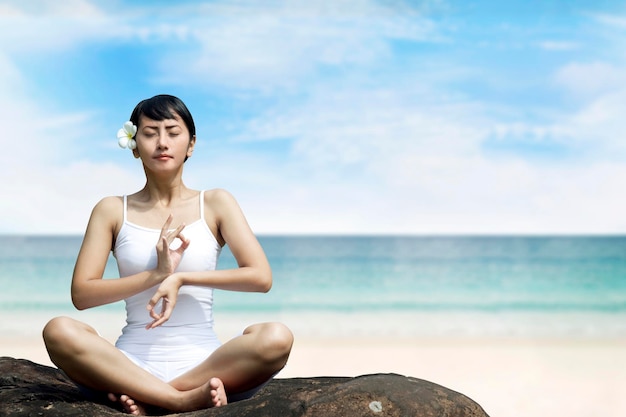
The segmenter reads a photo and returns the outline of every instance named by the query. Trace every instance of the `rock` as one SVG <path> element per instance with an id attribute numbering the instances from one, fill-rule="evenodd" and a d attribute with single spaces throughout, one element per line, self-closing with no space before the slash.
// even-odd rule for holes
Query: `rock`
<path id="1" fill-rule="evenodd" d="M 212 416 L 219 417 L 264 416 L 271 417 L 294 416 L 375 416 L 468 417 L 488 417 L 480 405 L 463 395 L 428 381 L 392 374 L 374 374 L 355 377 L 325 377 L 276 379 L 269 383 L 252 399 L 230 404 L 225 407 L 171 415 L 190 417 Z M 116 405 L 105 401 L 95 402 L 85 399 L 74 384 L 59 370 L 25 360 L 4 357 L 0 359 L 0 416 L 118 416 L 123 415 Z M 163 411 L 157 414 L 163 415 L 168 413 Z"/>

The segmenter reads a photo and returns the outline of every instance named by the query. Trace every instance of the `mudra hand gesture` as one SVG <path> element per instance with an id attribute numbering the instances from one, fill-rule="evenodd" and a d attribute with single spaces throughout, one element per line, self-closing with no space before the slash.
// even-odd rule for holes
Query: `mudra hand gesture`
<path id="1" fill-rule="evenodd" d="M 157 269 L 163 276 L 165 278 L 173 273 L 179 264 L 182 258 L 184 252 L 191 242 L 181 233 L 185 226 L 182 222 L 176 229 L 170 230 L 170 225 L 174 216 L 170 215 L 162 227 L 159 239 L 156 245 L 157 255 L 158 260 Z M 171 249 L 170 246 L 175 239 L 179 239 L 181 241 L 181 245 L 175 249 Z"/>
<path id="2" fill-rule="evenodd" d="M 172 220 L 172 215 L 170 215 L 161 230 L 160 238 L 156 245 L 158 261 L 157 269 L 164 274 L 164 278 L 155 294 L 148 303 L 147 308 L 153 321 L 146 326 L 146 329 L 154 328 L 162 324 L 168 320 L 174 308 L 181 283 L 173 274 L 180 262 L 184 252 L 189 245 L 190 241 L 181 233 L 185 226 L 184 224 L 180 224 L 176 229 L 170 231 L 170 227 Z M 175 239 L 181 240 L 180 246 L 175 249 L 171 249 L 170 246 Z M 162 303 L 160 314 L 154 308 L 160 299 Z"/>

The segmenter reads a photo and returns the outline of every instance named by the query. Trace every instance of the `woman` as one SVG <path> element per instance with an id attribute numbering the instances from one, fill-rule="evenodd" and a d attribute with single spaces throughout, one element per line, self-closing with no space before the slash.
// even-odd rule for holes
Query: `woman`
<path id="1" fill-rule="evenodd" d="M 79 385 L 94 390 L 109 393 L 109 398 L 120 402 L 126 412 L 136 415 L 145 414 L 145 404 L 180 412 L 225 405 L 228 401 L 249 397 L 285 366 L 294 339 L 289 329 L 279 323 L 263 323 L 250 326 L 239 336 L 220 346 L 213 328 L 212 305 L 213 289 L 255 292 L 268 292 L 272 283 L 271 270 L 265 255 L 234 198 L 224 190 L 197 191 L 185 187 L 182 178 L 184 162 L 192 155 L 196 141 L 194 120 L 183 102 L 174 96 L 160 95 L 140 102 L 133 111 L 131 119 L 118 134 L 120 146 L 129 147 L 135 157 L 141 159 L 147 182 L 140 191 L 128 196 L 103 198 L 93 209 L 76 263 L 71 286 L 72 302 L 80 310 L 125 299 L 128 323 L 114 346 L 100 336 L 92 327 L 68 317 L 55 317 L 44 327 L 43 336 L 51 360 Z M 215 270 L 220 250 L 227 243 L 239 267 L 231 270 Z M 102 279 L 110 250 L 116 257 L 121 279 Z"/>

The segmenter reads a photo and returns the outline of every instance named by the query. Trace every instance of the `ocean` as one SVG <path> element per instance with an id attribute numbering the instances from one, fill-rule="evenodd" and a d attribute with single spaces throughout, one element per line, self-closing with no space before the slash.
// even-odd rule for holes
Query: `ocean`
<path id="1" fill-rule="evenodd" d="M 489 236 L 480 237 L 460 236 L 259 236 L 260 241 L 266 252 L 273 270 L 274 286 L 268 294 L 257 294 L 215 291 L 216 320 L 241 317 L 254 321 L 279 319 L 307 336 L 442 337 L 539 337 L 620 338 L 626 336 L 626 236 L 563 237 Z M 72 271 L 81 241 L 81 236 L 0 236 L 0 314 L 5 317 L 18 317 L 22 314 L 56 315 L 74 312 L 69 293 Z M 237 264 L 226 247 L 220 259 L 219 268 L 232 268 Z M 102 312 L 119 314 L 123 309 L 122 302 L 96 308 Z M 117 268 L 111 256 L 104 277 L 117 278 Z"/>

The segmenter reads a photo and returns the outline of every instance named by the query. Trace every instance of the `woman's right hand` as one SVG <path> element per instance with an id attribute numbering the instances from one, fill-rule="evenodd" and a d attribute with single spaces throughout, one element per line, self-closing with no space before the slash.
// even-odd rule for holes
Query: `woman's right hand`
<path id="1" fill-rule="evenodd" d="M 179 225 L 176 229 L 170 230 L 170 225 L 174 216 L 170 215 L 163 226 L 161 230 L 160 236 L 156 246 L 158 262 L 157 265 L 157 271 L 162 275 L 164 279 L 175 271 L 181 260 L 184 252 L 189 245 L 190 241 L 181 233 L 185 226 L 185 223 Z M 181 245 L 175 249 L 171 249 L 170 246 L 175 239 L 181 240 Z"/>

